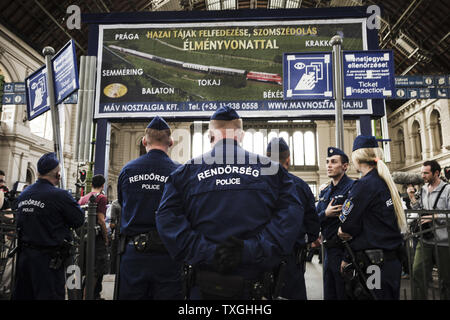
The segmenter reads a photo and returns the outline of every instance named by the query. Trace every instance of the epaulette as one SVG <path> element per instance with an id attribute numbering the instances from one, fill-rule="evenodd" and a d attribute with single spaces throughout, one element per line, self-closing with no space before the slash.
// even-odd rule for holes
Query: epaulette
<path id="1" fill-rule="evenodd" d="M 320 193 L 331 184 L 332 181 L 330 179 L 330 181 L 319 186 L 319 193 Z"/>

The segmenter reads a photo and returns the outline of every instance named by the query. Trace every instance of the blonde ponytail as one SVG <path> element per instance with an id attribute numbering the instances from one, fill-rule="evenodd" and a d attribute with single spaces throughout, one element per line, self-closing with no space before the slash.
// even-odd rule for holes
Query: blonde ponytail
<path id="1" fill-rule="evenodd" d="M 397 188 L 393 180 L 389 170 L 387 166 L 382 159 L 383 157 L 383 153 L 382 149 L 378 148 L 363 148 L 355 150 L 352 154 L 352 158 L 353 162 L 374 164 L 377 170 L 379 176 L 384 180 L 388 187 L 390 192 L 392 201 L 394 206 L 394 210 L 396 215 L 398 227 L 402 233 L 406 232 L 407 223 L 401 199 Z"/>
<path id="2" fill-rule="evenodd" d="M 401 199 L 397 188 L 393 180 L 389 170 L 387 166 L 383 160 L 379 159 L 376 166 L 379 176 L 384 180 L 388 187 L 390 192 L 394 207 L 397 219 L 398 226 L 401 232 L 404 233 L 406 232 L 407 223 L 406 222 L 405 214 Z"/>

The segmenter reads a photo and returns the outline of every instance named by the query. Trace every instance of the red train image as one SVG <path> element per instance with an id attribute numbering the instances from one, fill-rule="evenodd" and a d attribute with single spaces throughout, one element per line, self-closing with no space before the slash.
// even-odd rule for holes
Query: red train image
<path id="1" fill-rule="evenodd" d="M 124 53 L 130 54 L 146 59 L 156 61 L 160 63 L 170 65 L 177 66 L 181 68 L 192 70 L 199 72 L 218 74 L 231 75 L 245 75 L 247 80 L 251 80 L 255 81 L 266 82 L 282 85 L 282 79 L 279 74 L 262 72 L 254 71 L 248 71 L 240 69 L 229 68 L 216 66 L 209 66 L 192 63 L 161 57 L 146 53 L 113 45 L 109 45 L 110 48 L 117 50 Z"/>

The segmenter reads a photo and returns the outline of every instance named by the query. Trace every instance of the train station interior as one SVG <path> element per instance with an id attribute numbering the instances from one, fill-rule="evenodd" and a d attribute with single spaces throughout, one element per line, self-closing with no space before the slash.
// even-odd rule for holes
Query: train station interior
<path id="1" fill-rule="evenodd" d="M 174 25 L 185 23 L 195 29 L 192 17 L 205 20 L 206 30 L 216 23 L 222 28 L 227 24 L 240 27 L 246 20 L 254 32 L 269 25 L 275 29 L 296 18 L 288 12 L 303 13 L 302 19 L 317 21 L 329 14 L 340 12 L 349 18 L 357 8 L 379 9 L 375 38 L 371 38 L 373 49 L 392 51 L 396 77 L 444 76 L 446 85 L 434 84 L 428 97 L 415 95 L 381 98 L 378 116 L 344 113 L 342 146 L 345 153 L 350 154 L 354 138 L 364 129 L 381 140 L 387 164 L 391 172 L 419 173 L 424 160 L 437 160 L 442 168 L 450 167 L 450 6 L 447 0 L 131 0 L 127 1 L 115 0 L 1 0 L 0 5 L 0 100 L 8 84 L 21 83 L 45 64 L 44 47 L 51 46 L 57 52 L 72 39 L 80 71 L 83 57 L 99 55 L 94 65 L 96 93 L 86 118 L 79 116 L 80 90 L 78 100 L 62 102 L 59 106 L 61 145 L 64 162 L 65 187 L 74 195 L 80 195 L 81 172 L 102 173 L 106 178 L 105 190 L 109 203 L 117 199 L 118 178 L 123 165 L 147 152 L 141 141 L 148 121 L 162 109 L 172 130 L 175 143 L 168 156 L 182 164 L 210 150 L 208 127 L 210 112 L 200 112 L 192 116 L 187 113 L 171 113 L 159 105 L 158 97 L 162 97 L 164 106 L 192 101 L 233 101 L 234 96 L 249 94 L 250 98 L 243 98 L 251 108 L 253 101 L 272 100 L 280 102 L 283 92 L 282 55 L 274 56 L 272 62 L 263 62 L 258 54 L 248 53 L 257 45 L 264 46 L 265 53 L 284 44 L 281 36 L 272 42 L 236 42 L 236 53 L 221 56 L 216 65 L 212 64 L 211 43 L 195 43 L 195 35 L 184 35 L 183 40 L 165 39 L 163 34 L 148 34 L 133 45 L 134 29 L 119 34 L 110 25 L 123 18 L 126 24 L 133 25 L 133 18 L 152 27 L 166 23 Z M 333 112 L 326 113 L 302 111 L 292 116 L 289 110 L 272 111 L 265 109 L 243 113 L 245 135 L 243 146 L 246 150 L 263 155 L 272 137 L 284 137 L 292 151 L 289 171 L 308 183 L 317 201 L 321 190 L 329 181 L 326 165 L 327 148 L 336 144 L 336 120 Z M 3 102 L 0 106 L 0 169 L 6 173 L 5 182 L 10 188 L 18 182 L 28 186 L 37 180 L 37 161 L 45 153 L 54 151 L 54 135 L 51 112 L 46 112 L 30 120 L 24 95 L 16 97 L 20 103 Z M 140 100 L 149 97 L 150 112 L 133 114 L 131 109 L 121 115 L 99 111 L 99 104 L 112 106 L 123 101 L 121 88 L 113 85 L 121 79 L 144 74 L 141 84 L 130 80 L 124 90 L 141 97 L 133 102 L 148 103 Z M 319 249 L 307 264 L 306 279 L 308 299 L 323 300 L 321 253 Z M 317 36 L 305 26 L 301 31 L 311 42 L 302 42 L 309 52 L 333 50 L 328 34 Z M 343 48 L 368 50 L 349 27 L 343 35 Z M 107 300 L 113 300 L 114 274 L 106 274 L 101 297 Z M 401 300 L 410 300 L 409 282 L 406 274 L 402 279 Z M 204 62 L 189 63 L 189 55 L 203 55 Z M 356 179 L 360 174 L 350 165 L 348 176 Z M 400 193 L 406 194 L 405 185 L 397 185 Z M 206 39 L 212 43 L 217 35 L 210 34 Z M 109 22 L 96 31 L 95 27 L 102 24 L 103 19 Z M 268 69 L 263 72 L 255 69 L 263 65 Z M 146 14 L 151 14 L 156 20 L 146 20 Z M 435 95 L 441 88 L 444 93 L 441 98 Z M 196 112 L 196 104 L 190 111 Z"/>

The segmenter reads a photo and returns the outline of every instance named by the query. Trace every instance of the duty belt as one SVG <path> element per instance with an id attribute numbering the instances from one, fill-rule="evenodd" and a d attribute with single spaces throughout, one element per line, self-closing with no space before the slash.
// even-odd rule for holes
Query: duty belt
<path id="1" fill-rule="evenodd" d="M 355 252 L 355 256 L 357 261 L 362 267 L 366 268 L 370 265 L 377 265 L 381 266 L 387 261 L 397 260 L 395 259 L 401 260 L 400 248 L 395 250 L 375 249 L 370 249 L 358 251 Z"/>
<path id="2" fill-rule="evenodd" d="M 137 252 L 146 253 L 168 253 L 168 252 L 161 240 L 156 230 L 151 230 L 147 233 L 144 233 L 133 236 L 127 236 L 127 240 L 128 244 L 132 244 Z"/>
<path id="3" fill-rule="evenodd" d="M 262 297 L 267 295 L 267 290 L 264 279 L 258 280 L 251 280 L 235 275 L 224 275 L 217 272 L 205 270 L 200 270 L 196 268 L 195 271 L 195 285 L 199 287 L 201 293 L 204 299 L 240 299 L 243 295 L 248 294 L 251 299 L 261 299 Z"/>
<path id="4" fill-rule="evenodd" d="M 335 248 L 339 248 L 343 249 L 343 246 L 341 240 L 336 236 L 326 240 L 328 239 L 323 240 L 323 245 L 326 249 Z"/>
<path id="5" fill-rule="evenodd" d="M 45 246 L 37 245 L 25 242 L 20 242 L 20 246 L 21 246 L 24 248 L 28 248 L 40 251 L 44 253 L 53 253 L 59 250 L 61 246 Z"/>

